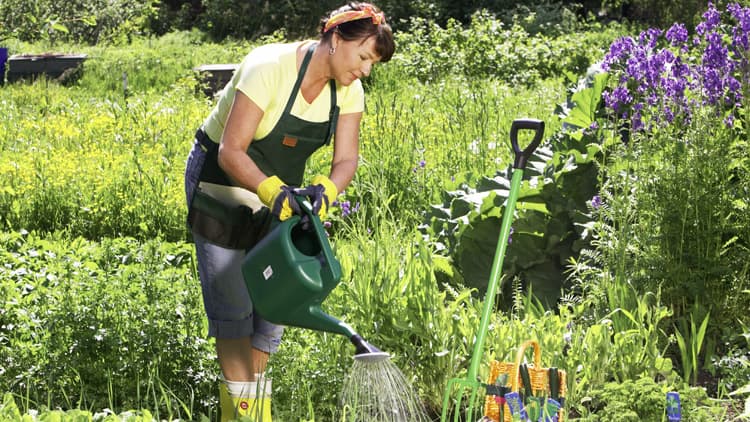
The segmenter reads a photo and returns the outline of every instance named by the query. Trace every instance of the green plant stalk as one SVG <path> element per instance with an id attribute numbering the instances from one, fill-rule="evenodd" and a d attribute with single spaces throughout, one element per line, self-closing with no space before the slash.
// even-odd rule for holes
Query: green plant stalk
<path id="1" fill-rule="evenodd" d="M 697 384 L 698 369 L 698 358 L 701 352 L 704 343 L 706 330 L 710 316 L 709 312 L 701 323 L 700 328 L 696 329 L 696 325 L 692 313 L 690 316 L 689 338 L 685 338 L 679 329 L 675 330 L 675 335 L 680 351 L 682 361 L 683 377 L 685 381 L 689 381 L 693 385 Z"/>

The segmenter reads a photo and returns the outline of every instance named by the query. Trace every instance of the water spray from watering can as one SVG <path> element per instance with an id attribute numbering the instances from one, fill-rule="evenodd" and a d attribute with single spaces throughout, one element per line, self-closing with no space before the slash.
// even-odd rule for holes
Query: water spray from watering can
<path id="1" fill-rule="evenodd" d="M 242 267 L 243 276 L 256 312 L 266 320 L 272 323 L 329 332 L 345 336 L 355 345 L 355 360 L 375 362 L 389 359 L 389 355 L 366 341 L 350 326 L 323 311 L 321 304 L 341 280 L 341 266 L 332 251 L 320 218 L 313 212 L 311 203 L 303 196 L 295 196 L 297 201 L 310 224 L 303 224 L 303 217 L 296 215 L 276 225 L 245 257 Z"/>

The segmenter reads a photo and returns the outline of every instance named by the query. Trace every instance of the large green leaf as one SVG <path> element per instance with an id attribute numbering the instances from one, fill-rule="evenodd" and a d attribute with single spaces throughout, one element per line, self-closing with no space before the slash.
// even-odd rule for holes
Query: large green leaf
<path id="1" fill-rule="evenodd" d="M 546 305 L 553 306 L 560 295 L 565 284 L 565 266 L 590 240 L 587 229 L 591 222 L 588 204 L 599 189 L 598 162 L 602 156 L 602 146 L 589 129 L 600 113 L 602 94 L 608 79 L 607 73 L 599 73 L 585 79 L 558 110 L 565 128 L 555 134 L 530 157 L 524 172 L 524 179 L 519 188 L 511 238 L 504 259 L 502 276 L 505 281 L 516 277 Z M 511 186 L 510 180 L 513 169 L 509 167 L 490 177 L 482 177 L 474 189 L 467 188 L 464 183 L 460 189 L 446 192 L 444 204 L 432 208 L 422 229 L 429 235 L 436 248 L 449 256 L 456 267 L 454 280 L 463 279 L 465 284 L 483 293 L 489 282 L 490 272 L 497 250 L 498 241 L 500 226 Z M 502 288 L 506 305 L 512 302 L 510 286 L 506 283 Z"/>
<path id="2" fill-rule="evenodd" d="M 524 286 L 531 287 L 534 293 L 543 303 L 553 305 L 564 289 L 564 267 L 569 258 L 576 256 L 587 240 L 581 238 L 587 219 L 587 203 L 598 189 L 596 160 L 600 152 L 599 146 L 593 145 L 581 151 L 576 148 L 554 152 L 548 147 L 539 148 L 531 161 L 535 164 L 530 170 L 531 177 L 519 186 L 518 199 L 512 225 L 513 231 L 504 259 L 502 275 L 506 280 L 518 276 Z M 477 289 L 481 295 L 485 292 L 490 280 L 490 271 L 497 251 L 498 239 L 502 219 L 510 189 L 509 175 L 511 168 L 504 173 L 499 172 L 492 177 L 483 177 L 476 189 L 464 192 L 453 191 L 449 205 L 435 208 L 446 212 L 432 214 L 431 221 L 432 233 L 442 240 L 435 242 L 451 255 L 461 277 L 466 285 Z M 503 285 L 504 304 L 511 304 L 509 285 Z"/>
<path id="3" fill-rule="evenodd" d="M 589 87 L 579 90 L 572 95 L 571 102 L 575 105 L 569 109 L 567 117 L 563 118 L 563 123 L 584 129 L 590 127 L 596 120 L 596 115 L 600 105 L 603 91 L 607 84 L 609 76 L 607 73 L 600 73 L 595 75 L 591 78 Z"/>

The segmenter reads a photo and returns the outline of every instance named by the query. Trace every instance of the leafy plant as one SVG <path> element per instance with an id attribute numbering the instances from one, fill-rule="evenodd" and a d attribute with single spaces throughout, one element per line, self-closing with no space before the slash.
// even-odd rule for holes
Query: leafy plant
<path id="1" fill-rule="evenodd" d="M 523 183 L 518 196 L 518 209 L 504 265 L 504 273 L 509 278 L 520 276 L 526 286 L 534 291 L 547 307 L 553 307 L 563 291 L 565 284 L 565 265 L 586 244 L 585 229 L 591 221 L 588 209 L 591 200 L 598 193 L 598 163 L 601 159 L 602 148 L 594 130 L 600 111 L 601 94 L 607 82 L 606 74 L 598 74 L 588 83 L 579 84 L 571 93 L 567 102 L 557 108 L 565 128 L 552 136 L 532 155 L 525 173 L 530 179 Z M 443 204 L 433 206 L 426 216 L 428 224 L 422 229 L 432 237 L 432 241 L 444 248 L 444 253 L 451 258 L 461 277 L 459 282 L 483 291 L 486 286 L 499 231 L 499 224 L 510 185 L 511 167 L 503 172 L 498 171 L 493 178 L 483 177 L 473 189 L 462 183 L 456 183 L 455 189 L 445 192 Z M 510 287 L 506 282 L 504 304 L 507 310 L 513 300 Z"/>
<path id="2" fill-rule="evenodd" d="M 4 266 L 0 270 L 0 291 L 4 300 L 0 316 L 1 382 L 17 396 L 24 397 L 25 407 L 42 405 L 87 408 L 135 408 L 148 407 L 158 414 L 189 418 L 207 410 L 208 392 L 213 383 L 214 364 L 209 358 L 212 349 L 203 337 L 204 327 L 202 308 L 195 283 L 190 245 L 163 244 L 155 240 L 141 246 L 131 239 L 108 240 L 98 244 L 81 239 L 43 238 L 27 233 L 5 233 L 0 236 Z"/>
<path id="3" fill-rule="evenodd" d="M 649 378 L 641 378 L 637 380 L 613 383 L 608 383 L 600 388 L 592 389 L 585 401 L 586 406 L 595 414 L 587 415 L 586 420 L 599 421 L 620 421 L 663 420 L 666 405 L 665 394 L 671 390 L 669 384 L 659 383 Z M 679 389 L 682 408 L 682 414 L 686 421 L 702 421 L 721 420 L 725 413 L 719 409 L 712 409 L 704 405 L 709 401 L 705 390 L 697 388 Z"/>
<path id="4" fill-rule="evenodd" d="M 149 1 L 106 1 L 102 0 L 92 1 L 83 1 L 75 0 L 64 3 L 45 0 L 30 3 L 21 1 L 8 0 L 0 4 L 0 37 L 11 37 L 26 41 L 38 41 L 43 40 L 86 43 L 91 44 L 108 41 L 113 42 L 127 41 L 133 36 L 145 29 L 149 18 L 156 10 Z"/>
<path id="5" fill-rule="evenodd" d="M 680 352 L 682 367 L 683 378 L 690 381 L 694 386 L 697 382 L 698 371 L 700 370 L 699 357 L 704 344 L 705 337 L 710 315 L 708 312 L 697 330 L 696 324 L 693 318 L 693 314 L 690 314 L 690 318 L 689 331 L 684 329 L 686 324 L 682 325 L 683 329 L 675 329 L 675 334 Z"/>
<path id="6" fill-rule="evenodd" d="M 745 206 L 743 199 L 747 187 L 737 176 L 745 171 L 734 145 L 746 138 L 746 100 L 743 94 L 749 82 L 743 70 L 747 64 L 747 32 L 740 29 L 750 24 L 750 9 L 731 3 L 724 15 L 711 4 L 691 40 L 685 27 L 677 23 L 665 32 L 655 29 L 642 32 L 638 38 L 625 37 L 614 43 L 604 61 L 603 68 L 609 71 L 614 86 L 602 94 L 612 121 L 604 121 L 612 131 L 627 126 L 631 145 L 611 152 L 618 160 L 605 169 L 606 176 L 616 185 L 613 195 L 631 195 L 632 219 L 612 218 L 608 221 L 620 232 L 621 242 L 627 239 L 630 246 L 611 256 L 623 264 L 616 270 L 640 289 L 653 291 L 661 286 L 665 302 L 675 304 L 675 318 L 681 318 L 698 299 L 714 311 L 706 334 L 710 338 L 716 334 L 713 326 L 721 327 L 733 320 L 732 312 L 726 313 L 725 298 L 715 293 L 744 283 L 745 270 L 729 263 L 747 255 L 748 237 L 738 210 Z M 630 211 L 623 207 L 623 215 Z"/>
<path id="7" fill-rule="evenodd" d="M 516 85 L 532 85 L 542 79 L 559 76 L 567 72 L 579 75 L 598 58 L 621 30 L 614 26 L 589 28 L 590 35 L 581 36 L 577 33 L 568 33 L 555 37 L 549 37 L 543 33 L 529 34 L 519 21 L 508 25 L 484 9 L 472 14 L 470 24 L 466 28 L 456 19 L 448 19 L 444 28 L 432 20 L 421 18 L 411 18 L 410 30 L 397 33 L 397 43 L 400 47 L 396 61 L 407 73 L 424 81 L 437 81 L 454 73 L 468 77 L 492 78 Z"/>

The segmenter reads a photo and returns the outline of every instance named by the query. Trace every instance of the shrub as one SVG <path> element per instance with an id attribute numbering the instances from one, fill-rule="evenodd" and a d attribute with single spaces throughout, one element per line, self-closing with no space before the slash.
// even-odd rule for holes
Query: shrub
<path id="1" fill-rule="evenodd" d="M 750 26 L 750 8 L 732 4 L 723 15 L 711 4 L 691 41 L 685 26 L 676 23 L 665 33 L 655 29 L 644 31 L 637 40 L 627 37 L 614 43 L 602 66 L 611 73 L 614 86 L 603 96 L 616 124 L 628 127 L 632 144 L 621 151 L 624 165 L 613 165 L 610 171 L 627 172 L 630 176 L 617 183 L 627 183 L 638 211 L 632 223 L 619 227 L 626 231 L 633 251 L 624 270 L 640 288 L 653 291 L 664 282 L 665 300 L 677 306 L 676 315 L 688 314 L 694 300 L 707 309 L 719 310 L 717 327 L 730 323 L 736 310 L 726 309 L 725 293 L 740 299 L 737 281 L 746 276 L 746 270 L 732 262 L 746 261 L 750 239 L 746 224 L 748 160 L 737 146 L 745 145 L 750 121 L 746 94 L 750 85 L 747 72 L 749 48 L 747 30 Z M 627 189 L 622 185 L 615 189 Z"/>
<path id="2" fill-rule="evenodd" d="M 608 383 L 600 388 L 592 389 L 589 393 L 587 404 L 595 414 L 585 420 L 598 421 L 616 421 L 621 422 L 630 421 L 635 422 L 645 420 L 663 420 L 667 403 L 665 397 L 670 388 L 667 384 L 658 383 L 648 378 L 642 378 L 635 381 L 628 381 L 620 383 Z M 693 421 L 711 421 L 718 420 L 723 415 L 722 411 L 704 406 L 710 401 L 704 389 L 696 388 L 690 388 L 679 391 L 681 398 L 681 413 L 686 420 Z"/>
<path id="3" fill-rule="evenodd" d="M 614 43 L 602 66 L 609 71 L 610 86 L 603 94 L 606 118 L 598 117 L 595 127 L 583 125 L 578 131 L 593 131 L 606 148 L 600 175 L 602 182 L 594 223 L 590 228 L 595 249 L 585 254 L 587 263 L 603 271 L 580 285 L 604 299 L 607 293 L 601 291 L 601 279 L 614 278 L 616 283 L 628 283 L 641 292 L 661 291 L 663 301 L 673 309 L 677 327 L 692 320 L 701 321 L 710 310 L 711 316 L 705 340 L 705 362 L 722 348 L 719 338 L 740 331 L 736 317 L 748 307 L 747 296 L 740 293 L 747 280 L 747 265 L 750 237 L 748 230 L 748 161 L 746 152 L 748 119 L 747 28 L 750 23 L 750 9 L 732 4 L 724 15 L 711 5 L 691 38 L 683 24 L 675 24 L 666 33 L 657 29 L 644 30 L 638 38 L 626 37 Z M 699 356 L 692 356 L 688 362 L 683 356 L 682 368 L 697 368 Z M 700 341 L 697 337 L 685 341 Z"/>
<path id="4" fill-rule="evenodd" d="M 150 1 L 106 0 L 74 0 L 62 2 L 51 0 L 43 0 L 31 2 L 12 0 L 5 0 L 0 5 L 0 29 L 0 37 L 14 37 L 24 41 L 34 41 L 47 40 L 52 46 L 56 41 L 77 42 L 94 44 L 102 42 L 128 42 L 134 34 L 144 33 L 149 19 L 155 11 Z"/>
<path id="5" fill-rule="evenodd" d="M 191 245 L 163 243 L 157 240 L 141 244 L 127 238 L 90 242 L 80 238 L 68 239 L 57 237 L 41 238 L 34 234 L 14 232 L 0 234 L 1 256 L 6 265 L 0 267 L 0 291 L 5 301 L 0 315 L 1 383 L 36 407 L 52 403 L 59 407 L 72 408 L 167 408 L 189 420 L 193 411 L 206 410 L 214 383 L 213 350 L 205 339 L 205 325 L 198 285 L 194 280 Z"/>
<path id="6" fill-rule="evenodd" d="M 485 10 L 473 14 L 469 26 L 465 27 L 457 20 L 449 19 L 444 29 L 432 20 L 412 18 L 409 31 L 397 33 L 399 52 L 396 63 L 404 67 L 407 73 L 415 76 L 424 81 L 438 80 L 448 75 L 461 75 L 471 78 L 492 78 L 512 84 L 531 85 L 542 79 L 562 76 L 567 73 L 582 74 L 594 60 L 601 56 L 609 44 L 622 29 L 615 27 L 591 27 L 591 34 L 598 33 L 598 37 L 592 37 L 588 34 L 573 33 L 552 37 L 542 33 L 529 34 L 519 21 L 509 26 Z"/>

